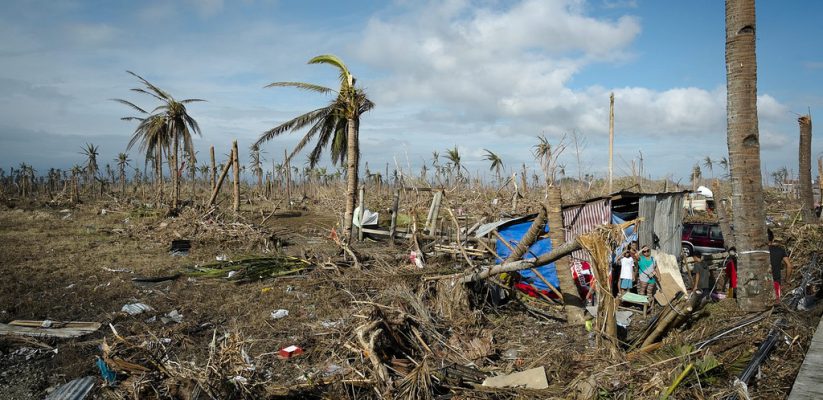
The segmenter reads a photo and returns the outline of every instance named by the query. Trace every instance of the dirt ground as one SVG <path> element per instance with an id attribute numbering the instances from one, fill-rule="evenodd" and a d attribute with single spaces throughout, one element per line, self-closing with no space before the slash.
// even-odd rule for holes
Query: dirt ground
<path id="1" fill-rule="evenodd" d="M 71 339 L 0 337 L 0 399 L 39 399 L 70 380 L 84 376 L 102 376 L 95 363 L 110 346 L 110 356 L 141 365 L 146 371 L 123 368 L 114 386 L 97 385 L 89 398 L 199 398 L 251 398 L 378 398 L 390 392 L 402 398 L 574 398 L 587 376 L 597 377 L 590 395 L 603 398 L 657 398 L 686 362 L 660 352 L 628 361 L 609 361 L 596 346 L 594 335 L 553 318 L 541 318 L 514 303 L 499 308 L 477 305 L 450 308 L 464 313 L 447 312 L 448 302 L 462 302 L 460 291 L 449 295 L 439 284 L 424 277 L 462 271 L 459 260 L 446 256 L 431 260 L 425 271 L 412 268 L 407 258 L 411 244 L 367 242 L 354 246 L 363 265 L 359 269 L 342 260 L 340 247 L 329 237 L 337 217 L 317 210 L 302 212 L 300 217 L 270 217 L 262 228 L 252 226 L 266 217 L 247 212 L 239 221 L 205 218 L 193 211 L 168 219 L 141 207 L 113 207 L 103 203 L 66 208 L 3 208 L 0 213 L 0 323 L 15 320 L 91 321 L 103 323 L 95 333 Z M 790 320 L 786 337 L 763 367 L 758 383 L 749 388 L 753 398 L 785 398 L 820 315 L 776 310 L 770 321 L 780 314 Z M 221 278 L 187 276 L 192 267 L 214 263 L 218 257 L 234 260 L 279 253 L 309 261 L 313 267 L 297 273 L 240 284 Z M 728 337 L 724 344 L 740 341 L 732 353 L 725 349 L 715 354 L 727 371 L 712 376 L 716 383 L 686 382 L 676 398 L 713 397 L 730 392 L 728 382 L 736 370 L 731 367 L 740 354 L 752 354 L 771 326 L 765 323 Z M 712 304 L 682 330 L 669 335 L 663 352 L 694 342 L 743 317 L 729 301 Z M 469 376 L 502 374 L 543 365 L 551 383 L 549 390 L 488 389 L 472 385 Z M 382 330 L 373 349 L 364 349 L 359 334 L 370 335 L 364 327 L 377 320 Z M 374 354 L 385 363 L 394 388 L 390 391 L 375 378 Z M 180 238 L 192 239 L 190 254 L 178 257 L 169 253 L 170 241 Z M 300 346 L 305 353 L 289 360 L 278 359 L 278 350 L 291 345 Z M 140 302 L 154 310 L 132 316 L 121 311 L 123 305 Z M 184 272 L 178 279 L 154 283 L 135 283 L 131 278 L 167 276 Z M 182 315 L 181 322 L 163 321 L 173 310 Z M 288 310 L 288 316 L 275 320 L 271 314 L 278 309 Z M 208 389 L 191 389 L 206 381 L 220 381 Z M 645 320 L 638 315 L 629 331 L 643 326 Z M 433 384 L 420 376 L 439 376 Z M 442 378 L 457 374 L 458 381 Z"/>

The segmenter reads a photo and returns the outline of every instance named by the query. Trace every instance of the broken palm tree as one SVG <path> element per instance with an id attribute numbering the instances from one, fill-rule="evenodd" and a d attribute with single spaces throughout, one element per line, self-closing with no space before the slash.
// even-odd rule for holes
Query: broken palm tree
<path id="1" fill-rule="evenodd" d="M 251 258 L 233 261 L 223 261 L 201 266 L 190 267 L 186 269 L 185 274 L 192 277 L 215 278 L 226 278 L 237 283 L 244 283 L 296 274 L 307 270 L 312 264 L 307 260 L 296 257 L 283 255 L 269 257 Z"/>

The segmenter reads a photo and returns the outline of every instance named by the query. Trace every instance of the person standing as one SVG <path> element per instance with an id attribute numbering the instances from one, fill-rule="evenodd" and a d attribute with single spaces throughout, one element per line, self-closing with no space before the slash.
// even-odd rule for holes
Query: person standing
<path id="1" fill-rule="evenodd" d="M 619 285 L 620 289 L 620 297 L 633 287 L 634 275 L 634 259 L 629 249 L 626 249 L 623 254 L 621 260 L 620 283 Z"/>
<path id="2" fill-rule="evenodd" d="M 659 278 L 656 261 L 653 256 L 650 255 L 650 250 L 648 246 L 644 246 L 640 251 L 640 255 L 638 261 L 639 278 L 640 286 L 639 284 L 638 294 L 649 296 L 652 296 L 657 282 L 656 278 Z"/>
<path id="3" fill-rule="evenodd" d="M 791 262 L 785 249 L 775 242 L 774 235 L 770 228 L 767 232 L 769 243 L 770 262 L 772 270 L 773 282 L 776 299 L 776 303 L 779 303 L 781 298 L 781 286 L 782 280 L 781 271 L 784 264 L 786 267 L 786 276 L 787 280 L 791 279 L 793 268 Z"/>
<path id="4" fill-rule="evenodd" d="M 693 287 L 692 291 L 698 295 L 705 298 L 711 296 L 710 276 L 710 272 L 706 264 L 703 260 L 702 252 L 695 252 L 693 256 L 695 260 L 693 267 Z"/>

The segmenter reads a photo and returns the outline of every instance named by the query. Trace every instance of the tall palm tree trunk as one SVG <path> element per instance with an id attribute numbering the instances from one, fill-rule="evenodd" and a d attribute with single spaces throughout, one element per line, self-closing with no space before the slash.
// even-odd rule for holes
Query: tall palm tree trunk
<path id="1" fill-rule="evenodd" d="M 743 310 L 751 312 L 761 311 L 769 307 L 774 298 L 766 232 L 760 161 L 760 151 L 757 112 L 757 96 L 755 16 L 755 0 L 726 0 L 726 50 L 727 88 L 727 137 L 731 170 L 733 217 L 739 261 L 738 271 L 739 283 L 738 303 Z"/>
<path id="2" fill-rule="evenodd" d="M 802 211 L 803 221 L 810 224 L 814 219 L 814 196 L 812 190 L 811 159 L 812 123 L 811 118 L 808 114 L 798 118 L 800 138 L 799 139 L 799 172 L 800 196 Z"/>
<path id="3" fill-rule="evenodd" d="M 564 307 L 568 323 L 572 325 L 582 325 L 585 321 L 583 309 L 583 303 L 580 297 L 572 275 L 569 262 L 567 256 L 554 261 L 557 276 L 560 284 L 560 288 L 563 295 Z M 549 235 L 554 249 L 565 242 L 564 228 L 562 209 L 562 197 L 561 188 L 556 185 L 547 186 L 547 216 L 549 224 Z"/>
<path id="4" fill-rule="evenodd" d="M 347 242 L 350 242 L 352 233 L 352 219 L 356 200 L 358 183 L 359 163 L 358 119 L 350 118 L 347 121 L 347 178 L 346 207 L 344 217 L 344 235 Z"/>
<path id="5" fill-rule="evenodd" d="M 172 175 L 173 195 L 172 193 L 172 208 L 177 210 L 179 199 L 179 180 L 178 167 L 179 169 L 178 160 L 179 146 L 178 139 L 179 139 L 177 131 L 175 130 L 172 140 L 173 140 L 173 144 Z"/>

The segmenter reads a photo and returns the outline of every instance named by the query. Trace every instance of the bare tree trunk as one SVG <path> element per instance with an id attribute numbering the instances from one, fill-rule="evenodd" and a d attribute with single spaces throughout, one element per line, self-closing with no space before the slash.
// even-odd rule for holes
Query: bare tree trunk
<path id="1" fill-rule="evenodd" d="M 178 134 L 176 131 L 173 136 L 173 144 L 172 181 L 173 188 L 172 201 L 172 208 L 177 210 L 179 199 L 179 181 L 178 168 L 179 170 L 178 159 L 179 146 L 178 139 Z"/>
<path id="2" fill-rule="evenodd" d="M 819 196 L 819 200 L 820 204 L 823 204 L 823 157 L 819 157 L 817 161 L 818 161 L 818 176 Z M 822 211 L 820 217 L 822 221 L 823 219 L 823 213 Z"/>
<path id="3" fill-rule="evenodd" d="M 347 243 L 350 242 L 352 234 L 352 219 L 357 195 L 359 166 L 359 159 L 358 120 L 354 118 L 348 118 L 347 123 L 347 176 L 346 207 L 344 217 L 344 236 Z"/>
<path id="4" fill-rule="evenodd" d="M 608 172 L 608 193 L 613 193 L 613 154 L 614 132 L 614 95 L 612 92 L 610 96 L 609 129 L 609 149 Z"/>
<path id="5" fill-rule="evenodd" d="M 225 165 L 215 185 L 209 200 L 206 205 L 207 208 L 213 206 L 215 202 L 221 186 L 227 175 L 230 168 L 232 168 L 234 155 L 232 151 L 229 159 Z"/>
<path id="6" fill-rule="evenodd" d="M 235 212 L 239 211 L 240 198 L 239 189 L 239 181 L 240 177 L 239 166 L 239 158 L 238 145 L 235 139 L 232 146 L 232 161 L 234 178 L 233 187 L 233 209 Z"/>
<path id="7" fill-rule="evenodd" d="M 814 197 L 812 189 L 811 160 L 812 123 L 810 115 L 805 115 L 798 118 L 800 134 L 799 141 L 799 167 L 798 176 L 800 188 L 800 196 L 803 220 L 806 224 L 815 220 L 814 209 Z"/>
<path id="8" fill-rule="evenodd" d="M 525 255 L 529 248 L 537 239 L 543 231 L 546 221 L 546 211 L 545 207 L 541 207 L 540 211 L 525 234 L 523 236 L 506 260 L 506 262 L 512 262 L 520 259 Z"/>
<path id="9" fill-rule="evenodd" d="M 572 325 L 580 325 L 584 324 L 585 320 L 583 309 L 583 303 L 580 297 L 572 275 L 569 262 L 567 257 L 563 257 L 554 262 L 555 267 L 563 297 L 564 307 L 568 323 Z M 548 194 L 547 203 L 544 208 L 547 208 L 547 216 L 549 224 L 549 234 L 553 248 L 565 242 L 562 208 L 562 196 L 561 187 L 552 185 L 547 188 Z"/>
<path id="10" fill-rule="evenodd" d="M 739 305 L 744 311 L 755 312 L 767 309 L 774 299 L 766 233 L 760 162 L 760 151 L 757 112 L 757 96 L 755 14 L 755 0 L 726 0 L 726 58 L 727 80 L 727 136 L 730 160 L 734 225 L 736 229 L 735 236 L 739 257 L 738 276 L 740 280 L 738 296 Z"/>

